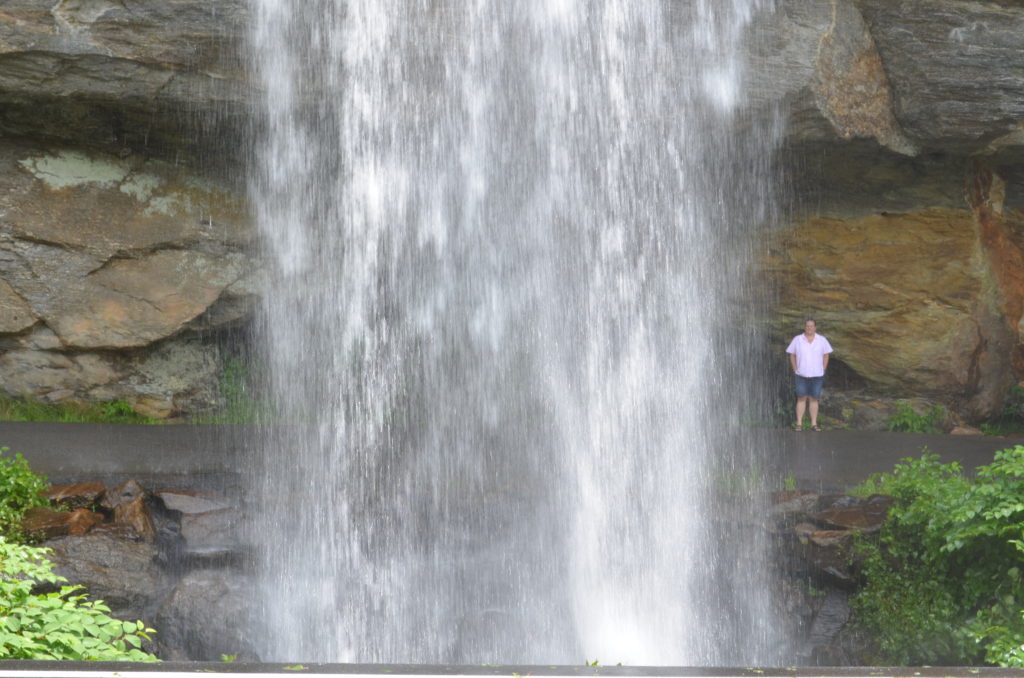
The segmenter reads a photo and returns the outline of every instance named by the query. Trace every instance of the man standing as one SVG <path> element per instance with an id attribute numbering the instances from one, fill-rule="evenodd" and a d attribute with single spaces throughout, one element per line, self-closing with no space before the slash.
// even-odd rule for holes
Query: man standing
<path id="1" fill-rule="evenodd" d="M 817 423 L 819 401 L 830 354 L 834 351 L 826 338 L 816 333 L 815 320 L 806 320 L 804 333 L 793 338 L 787 350 L 791 367 L 795 375 L 796 389 L 796 418 L 795 431 L 801 431 L 805 410 L 809 410 L 811 429 L 817 432 L 821 430 Z"/>

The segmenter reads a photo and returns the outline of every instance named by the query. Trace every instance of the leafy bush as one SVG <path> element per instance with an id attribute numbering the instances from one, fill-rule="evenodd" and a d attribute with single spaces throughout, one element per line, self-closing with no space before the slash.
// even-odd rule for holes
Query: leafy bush
<path id="1" fill-rule="evenodd" d="M 941 425 L 946 417 L 946 410 L 940 406 L 935 406 L 922 415 L 916 412 L 909 402 L 899 402 L 896 411 L 887 421 L 888 430 L 892 432 L 923 433 L 941 433 Z"/>
<path id="2" fill-rule="evenodd" d="M 75 660 L 121 660 L 147 662 L 159 661 L 155 656 L 142 650 L 142 644 L 154 631 L 139 621 L 119 621 L 108 616 L 109 609 L 99 601 L 88 601 L 85 596 L 77 593 L 81 587 L 62 585 L 59 591 L 47 593 L 32 593 L 40 585 L 56 586 L 67 581 L 53 573 L 51 563 L 45 559 L 46 549 L 12 544 L 0 537 L 0 659 Z"/>
<path id="3" fill-rule="evenodd" d="M 32 471 L 20 453 L 12 457 L 3 456 L 10 448 L 0 446 L 0 536 L 5 536 L 14 541 L 24 541 L 26 537 L 22 530 L 20 523 L 26 510 L 36 506 L 47 506 L 48 502 L 39 494 L 48 487 L 47 478 Z"/>
<path id="4" fill-rule="evenodd" d="M 897 497 L 876 540 L 860 539 L 857 548 L 862 559 L 867 584 L 853 600 L 858 622 L 877 638 L 878 663 L 908 665 L 971 665 L 983 662 L 1005 666 L 1024 666 L 1024 446 L 997 452 L 993 464 L 978 469 L 975 479 L 965 478 L 958 463 L 942 464 L 935 455 L 925 455 L 919 460 L 904 460 L 892 472 L 871 478 L 871 488 Z"/>

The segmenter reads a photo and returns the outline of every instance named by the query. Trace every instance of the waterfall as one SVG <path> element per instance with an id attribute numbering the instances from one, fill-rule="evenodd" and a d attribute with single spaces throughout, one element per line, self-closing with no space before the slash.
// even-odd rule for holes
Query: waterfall
<path id="1" fill-rule="evenodd" d="M 264 659 L 436 663 L 610 663 L 714 665 L 774 661 L 780 643 L 764 604 L 763 549 L 732 534 L 721 516 L 731 478 L 753 467 L 739 422 L 756 389 L 746 322 L 728 304 L 741 296 L 753 229 L 767 218 L 771 197 L 765 175 L 775 138 L 748 113 L 741 46 L 768 0 L 254 0 L 253 55 L 264 93 L 250 186 L 272 280 L 262 316 L 261 339 L 275 403 L 274 422 L 262 429 L 252 478 L 263 511 L 258 519 Z"/>

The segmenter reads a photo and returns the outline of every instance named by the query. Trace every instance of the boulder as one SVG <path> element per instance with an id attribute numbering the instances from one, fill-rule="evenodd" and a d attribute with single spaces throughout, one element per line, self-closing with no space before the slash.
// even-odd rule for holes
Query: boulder
<path id="1" fill-rule="evenodd" d="M 815 545 L 824 548 L 842 548 L 847 546 L 853 532 L 850 530 L 815 530 L 808 535 L 808 540 Z"/>
<path id="2" fill-rule="evenodd" d="M 143 499 L 147 493 L 146 489 L 137 481 L 133 480 L 129 480 L 107 490 L 106 491 L 99 505 L 103 508 L 112 511 L 124 505 L 129 504 L 139 499 Z"/>
<path id="3" fill-rule="evenodd" d="M 140 496 L 115 508 L 112 522 L 115 528 L 124 531 L 124 533 L 133 535 L 138 539 L 149 542 L 155 542 L 157 533 L 156 527 L 144 497 Z"/>
<path id="4" fill-rule="evenodd" d="M 777 519 L 783 519 L 798 518 L 806 515 L 817 503 L 819 499 L 819 494 L 803 491 L 789 492 L 775 498 L 775 502 L 769 507 L 769 515 Z"/>
<path id="5" fill-rule="evenodd" d="M 117 619 L 141 619 L 158 629 L 155 648 L 164 659 L 217 661 L 221 654 L 234 654 L 243 659 L 258 660 L 251 637 L 250 606 L 253 584 L 241 567 L 237 512 L 224 498 L 191 489 L 162 490 L 152 493 L 133 479 L 104 491 L 99 506 L 108 517 L 81 508 L 70 513 L 34 508 L 26 518 L 25 527 L 48 538 L 43 545 L 51 549 L 55 572 L 73 583 L 84 586 L 91 599 L 106 601 Z M 50 488 L 47 495 L 68 503 L 96 502 L 103 485 L 83 482 Z M 183 533 L 190 539 L 187 550 Z"/>
<path id="6" fill-rule="evenodd" d="M 243 661 L 259 661 L 252 631 L 253 622 L 250 618 L 254 584 L 245 574 L 221 569 L 200 569 L 189 572 L 183 576 L 169 597 L 163 602 L 155 619 L 155 625 L 159 630 L 157 641 L 164 659 L 180 661 L 219 661 L 222 655 L 235 655 Z"/>
<path id="7" fill-rule="evenodd" d="M 44 539 L 66 535 L 68 531 L 67 522 L 68 513 L 42 507 L 33 507 L 26 510 L 21 522 L 22 528 L 29 534 L 37 535 Z"/>
<path id="8" fill-rule="evenodd" d="M 149 506 L 151 495 L 141 484 L 134 480 L 129 480 L 115 487 L 108 489 L 99 506 L 111 513 L 111 520 L 106 529 L 121 536 L 153 543 L 157 537 L 157 528 Z"/>
<path id="9" fill-rule="evenodd" d="M 121 539 L 113 535 L 94 530 L 82 536 L 66 536 L 48 540 L 42 544 L 52 550 L 51 559 L 56 573 L 67 578 L 71 582 L 85 587 L 91 599 L 104 601 L 111 609 L 111 615 L 121 619 L 152 619 L 156 603 L 165 597 L 167 583 L 155 560 L 157 553 L 156 546 L 150 543 Z"/>
<path id="10" fill-rule="evenodd" d="M 806 542 L 800 541 L 792 549 L 793 554 L 804 562 L 812 578 L 817 581 L 845 590 L 852 590 L 857 584 L 857 576 L 851 563 L 849 549 L 844 545 L 837 544 L 826 547 L 819 546 L 808 539 Z"/>
<path id="11" fill-rule="evenodd" d="M 188 515 L 207 513 L 226 509 L 230 506 L 219 498 L 204 495 L 196 491 L 172 489 L 156 490 L 153 494 L 162 500 L 167 509 Z"/>
<path id="12" fill-rule="evenodd" d="M 849 593 L 835 588 L 826 592 L 825 598 L 815 615 L 808 634 L 807 645 L 804 655 L 810 658 L 810 664 L 816 666 L 844 666 L 850 664 L 837 640 L 839 635 L 851 617 L 851 609 L 849 603 Z"/>
<path id="13" fill-rule="evenodd" d="M 69 509 L 89 508 L 95 505 L 106 491 L 105 485 L 98 481 L 87 481 L 68 484 L 51 486 L 42 493 L 43 497 L 54 503 Z"/>
<path id="14" fill-rule="evenodd" d="M 240 533 L 240 523 L 241 517 L 236 509 L 229 508 L 199 513 L 189 513 L 181 516 L 181 535 L 184 540 L 184 553 L 192 560 L 216 562 L 231 561 L 236 560 L 241 554 L 244 547 L 244 541 Z"/>
<path id="15" fill-rule="evenodd" d="M 26 511 L 21 524 L 26 533 L 45 539 L 49 539 L 66 535 L 81 535 L 88 532 L 105 520 L 102 515 L 83 508 L 79 508 L 72 511 L 58 511 L 41 507 L 33 507 Z"/>
<path id="16" fill-rule="evenodd" d="M 864 532 L 870 532 L 877 531 L 886 518 L 888 510 L 896 498 L 883 495 L 873 495 L 864 501 L 851 497 L 843 497 L 844 501 L 840 501 L 812 515 L 816 521 L 847 530 L 851 529 Z M 838 535 L 831 534 L 820 536 L 821 540 L 836 543 L 843 540 Z"/>

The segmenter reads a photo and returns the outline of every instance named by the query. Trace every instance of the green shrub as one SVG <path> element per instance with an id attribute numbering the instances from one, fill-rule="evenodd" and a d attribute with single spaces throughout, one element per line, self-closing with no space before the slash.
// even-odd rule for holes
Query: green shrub
<path id="1" fill-rule="evenodd" d="M 877 639 L 877 663 L 904 665 L 975 665 L 984 662 L 1005 666 L 1024 666 L 1024 483 L 1024 446 L 997 452 L 993 464 L 978 469 L 975 479 L 965 478 L 958 463 L 942 464 L 935 455 L 926 455 L 918 460 L 904 460 L 891 472 L 870 478 L 871 489 L 897 497 L 876 540 L 861 538 L 856 546 L 863 561 L 866 584 L 853 600 L 858 622 Z"/>
<path id="2" fill-rule="evenodd" d="M 898 403 L 896 412 L 887 421 L 887 427 L 890 432 L 923 433 L 941 433 L 941 426 L 946 416 L 946 410 L 940 406 L 935 406 L 923 414 L 917 413 L 909 403 L 905 401 Z"/>
<path id="3" fill-rule="evenodd" d="M 44 558 L 48 549 L 12 544 L 0 537 L 0 659 L 73 660 L 120 660 L 147 662 L 159 661 L 155 656 L 142 650 L 142 644 L 154 631 L 139 621 L 119 621 L 108 616 L 109 609 L 99 601 L 93 602 L 77 592 L 81 587 L 62 585 L 59 591 L 35 594 L 33 590 L 42 585 L 56 586 L 67 581 L 53 573 L 51 563 Z"/>
<path id="4" fill-rule="evenodd" d="M 48 487 L 47 477 L 34 473 L 20 453 L 12 457 L 4 456 L 10 449 L 6 447 L 0 447 L 0 536 L 5 536 L 14 541 L 25 541 L 27 536 L 23 533 L 20 522 L 26 510 L 36 506 L 47 506 L 48 502 L 39 494 Z"/>

